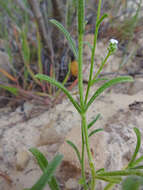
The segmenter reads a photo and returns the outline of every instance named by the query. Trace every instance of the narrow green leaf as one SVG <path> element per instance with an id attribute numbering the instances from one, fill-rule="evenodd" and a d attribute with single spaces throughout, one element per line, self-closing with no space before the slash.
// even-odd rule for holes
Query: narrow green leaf
<path id="1" fill-rule="evenodd" d="M 79 104 L 74 100 L 72 96 L 66 88 L 60 83 L 54 79 L 46 75 L 41 74 L 37 74 L 35 77 L 39 79 L 47 81 L 52 84 L 54 85 L 63 91 L 67 96 L 71 102 L 80 114 L 81 110 L 81 109 Z"/>
<path id="2" fill-rule="evenodd" d="M 61 23 L 54 19 L 51 19 L 50 22 L 54 24 L 56 26 L 57 26 L 60 31 L 64 33 L 62 34 L 64 34 L 66 38 L 69 43 L 69 45 L 74 54 L 74 55 L 76 58 L 77 60 L 78 56 L 78 55 L 77 51 L 78 53 L 75 42 L 72 38 L 70 34 L 64 27 Z"/>
<path id="3" fill-rule="evenodd" d="M 31 189 L 29 190 L 43 190 L 43 189 L 48 182 L 50 180 L 59 164 L 61 163 L 63 157 L 62 155 L 58 155 L 54 157 L 52 161 L 48 164 L 48 168 L 47 166 L 46 170 L 40 178 L 36 183 L 37 184 L 33 185 Z"/>
<path id="4" fill-rule="evenodd" d="M 105 170 L 105 168 L 102 168 L 98 170 L 97 169 L 96 173 L 104 172 Z"/>
<path id="5" fill-rule="evenodd" d="M 24 61 L 29 63 L 30 61 L 30 50 L 27 38 L 27 32 L 26 27 L 21 31 L 21 35 L 19 36 L 21 36 L 22 46 L 21 51 L 23 55 Z"/>
<path id="6" fill-rule="evenodd" d="M 111 53 L 109 50 L 106 56 L 102 61 L 99 68 L 93 78 L 90 85 L 94 85 L 96 81 L 99 76 L 99 75 L 103 69 L 105 64 L 106 64 L 106 63 L 108 59 L 111 55 Z"/>
<path id="7" fill-rule="evenodd" d="M 72 142 L 68 140 L 66 142 L 74 149 L 76 153 L 79 160 L 80 164 L 82 163 L 80 153 L 76 145 Z"/>
<path id="8" fill-rule="evenodd" d="M 122 190 L 139 190 L 139 186 L 140 186 L 138 178 L 134 176 L 129 176 L 131 177 L 127 177 L 123 182 L 122 185 Z"/>
<path id="9" fill-rule="evenodd" d="M 8 91 L 14 95 L 17 96 L 18 94 L 18 88 L 12 87 L 10 86 L 0 85 L 0 88 L 2 88 Z"/>
<path id="10" fill-rule="evenodd" d="M 141 134 L 138 128 L 134 128 L 135 134 L 136 132 L 137 142 L 136 147 L 134 153 L 130 162 L 129 161 L 128 168 L 129 168 L 134 166 L 134 162 L 136 158 L 140 148 L 141 142 Z"/>
<path id="11" fill-rule="evenodd" d="M 143 161 L 143 156 L 139 157 L 139 158 L 135 160 L 133 165 L 135 166 L 139 164 L 139 163 Z"/>
<path id="12" fill-rule="evenodd" d="M 104 19 L 108 17 L 108 14 L 105 14 L 102 16 L 101 17 L 97 23 L 97 24 L 98 29 L 100 25 Z"/>
<path id="13" fill-rule="evenodd" d="M 132 169 L 143 169 L 143 165 L 139 165 L 139 166 L 129 168 Z"/>
<path id="14" fill-rule="evenodd" d="M 38 164 L 43 172 L 45 172 L 48 165 L 48 161 L 45 157 L 39 150 L 35 148 L 32 148 L 28 150 L 35 156 L 35 157 L 38 163 Z M 51 180 L 49 180 L 48 184 L 51 189 L 52 190 L 60 190 L 60 188 L 55 177 L 53 176 L 52 175 Z"/>
<path id="15" fill-rule="evenodd" d="M 90 129 L 98 120 L 99 118 L 100 120 L 101 114 L 97 114 L 96 118 L 94 120 L 93 118 L 93 122 L 92 120 L 88 125 L 88 129 Z"/>
<path id="16" fill-rule="evenodd" d="M 49 180 L 48 184 L 51 190 L 60 190 L 60 186 L 59 186 L 57 181 L 55 177 L 53 176 L 52 175 L 50 182 Z"/>
<path id="17" fill-rule="evenodd" d="M 143 177 L 143 172 L 142 172 L 139 170 L 134 170 L 128 169 L 130 170 L 122 170 L 107 172 L 102 172 L 97 175 L 102 176 L 125 176 L 134 175 Z"/>
<path id="18" fill-rule="evenodd" d="M 85 110 L 86 112 L 89 107 L 100 94 L 108 88 L 112 86 L 113 85 L 120 83 L 127 82 L 133 82 L 133 78 L 129 76 L 122 76 L 124 77 L 119 77 L 112 79 L 101 86 L 93 95 L 87 104 L 85 108 Z"/>
<path id="19" fill-rule="evenodd" d="M 113 177 L 112 175 L 112 177 L 108 177 L 96 175 L 96 179 L 98 179 L 108 182 L 116 184 L 119 184 L 121 181 L 121 177 L 116 177 L 118 176 Z"/>
<path id="20" fill-rule="evenodd" d="M 104 130 L 101 128 L 97 129 L 96 129 L 90 132 L 92 133 L 89 134 L 89 138 L 90 137 L 96 133 Z"/>
<path id="21" fill-rule="evenodd" d="M 79 0 L 77 1 L 78 3 L 78 32 L 79 34 L 83 34 L 84 33 L 85 23 L 85 17 L 84 19 L 85 15 L 84 17 L 85 13 L 85 1 L 83 0 Z"/>
<path id="22" fill-rule="evenodd" d="M 36 159 L 38 164 L 43 172 L 45 171 L 48 165 L 48 162 L 44 155 L 38 150 L 35 148 L 30 148 L 29 151 L 33 154 Z"/>
<path id="23" fill-rule="evenodd" d="M 105 77 L 103 78 L 98 78 L 94 80 L 92 80 L 91 85 L 93 85 L 98 82 L 100 81 L 109 80 L 106 76 L 106 79 Z"/>

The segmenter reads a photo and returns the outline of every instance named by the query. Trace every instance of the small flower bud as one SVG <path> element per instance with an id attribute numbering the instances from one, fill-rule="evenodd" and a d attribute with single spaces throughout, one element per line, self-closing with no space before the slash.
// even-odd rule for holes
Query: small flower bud
<path id="1" fill-rule="evenodd" d="M 115 39 L 110 39 L 110 43 L 115 44 L 117 45 L 118 43 L 119 42 Z"/>
<path id="2" fill-rule="evenodd" d="M 115 39 L 110 39 L 109 43 L 110 42 L 109 44 L 108 51 L 112 54 L 117 50 L 118 46 L 118 41 Z"/>

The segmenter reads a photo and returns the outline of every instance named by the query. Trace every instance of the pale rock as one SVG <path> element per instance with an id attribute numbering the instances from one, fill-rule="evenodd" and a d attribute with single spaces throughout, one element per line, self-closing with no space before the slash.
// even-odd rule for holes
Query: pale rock
<path id="1" fill-rule="evenodd" d="M 52 119 L 48 124 L 43 127 L 40 132 L 40 138 L 38 142 L 37 146 L 50 145 L 62 142 L 63 140 L 63 136 L 57 132 L 53 125 L 54 123 L 54 122 Z"/>
<path id="2" fill-rule="evenodd" d="M 15 184 L 9 189 L 12 190 L 18 190 L 23 189 L 23 185 L 21 184 Z"/>
<path id="3" fill-rule="evenodd" d="M 19 150 L 16 155 L 16 166 L 17 170 L 21 170 L 25 169 L 30 159 L 30 157 L 27 151 L 25 150 Z"/>
<path id="4" fill-rule="evenodd" d="M 21 185 L 22 187 L 23 185 L 23 188 L 19 188 L 18 190 L 22 190 L 26 188 L 28 188 L 28 189 L 32 187 L 42 175 L 42 172 L 39 167 L 37 163 L 35 162 L 34 166 L 32 162 L 32 166 L 31 164 L 29 168 L 29 164 L 25 171 L 23 172 L 21 171 L 17 173 L 17 178 L 15 179 L 16 182 L 16 187 Z M 50 190 L 47 187 L 48 185 L 46 186 L 46 190 Z M 16 181 L 16 180 L 17 179 L 19 180 Z"/>
<path id="5" fill-rule="evenodd" d="M 7 186 L 5 182 L 3 186 L 2 187 L 0 183 L 0 190 L 22 190 L 23 189 L 23 185 L 19 184 L 14 185 L 16 184 L 8 185 L 7 183 Z"/>
<path id="6" fill-rule="evenodd" d="M 78 189 L 79 185 L 77 180 L 73 178 L 69 178 L 67 182 L 66 181 L 65 186 L 66 190 L 73 190 Z"/>
<path id="7" fill-rule="evenodd" d="M 0 190 L 11 190 L 12 189 L 12 185 L 7 182 L 6 180 L 1 177 L 0 182 Z"/>
<path id="8" fill-rule="evenodd" d="M 137 79 L 135 79 L 133 83 L 130 83 L 130 86 L 128 92 L 129 95 L 133 95 L 137 93 L 138 92 L 142 91 L 143 89 L 143 79 L 141 78 Z"/>

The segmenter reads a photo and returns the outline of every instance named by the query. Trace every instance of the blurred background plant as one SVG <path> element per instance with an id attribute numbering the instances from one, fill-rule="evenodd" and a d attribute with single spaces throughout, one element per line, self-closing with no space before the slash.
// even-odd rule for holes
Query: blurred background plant
<path id="1" fill-rule="evenodd" d="M 77 0 L 63 0 L 59 1 L 55 0 L 12 0 L 0 0 L 0 53 L 4 54 L 10 58 L 7 65 L 0 63 L 0 82 L 1 92 L 0 94 L 2 102 L 9 99 L 16 100 L 13 102 L 19 102 L 22 100 L 32 99 L 40 103 L 48 105 L 53 105 L 60 100 L 63 96 L 57 88 L 35 78 L 34 76 L 36 73 L 40 73 L 48 75 L 52 77 L 66 85 L 71 89 L 77 82 L 76 78 L 77 74 L 77 66 L 74 55 L 72 54 L 62 33 L 60 33 L 58 29 L 49 22 L 49 18 L 54 18 L 63 24 L 76 41 L 77 36 L 75 28 L 76 28 L 76 20 Z M 123 66 L 130 59 L 135 57 L 139 52 L 140 43 L 139 40 L 143 27 L 141 11 L 143 9 L 142 0 L 120 0 L 116 3 L 112 0 L 105 0 L 102 5 L 102 11 L 109 13 L 109 18 L 102 23 L 99 34 L 99 40 L 103 38 L 107 39 L 114 38 L 120 41 L 120 50 L 122 51 L 123 57 L 120 66 Z M 87 19 L 86 32 L 89 33 L 93 33 L 96 20 L 96 12 L 98 1 L 96 0 L 86 0 L 87 4 L 86 19 Z M 136 46 L 131 46 L 131 42 L 135 42 Z"/>

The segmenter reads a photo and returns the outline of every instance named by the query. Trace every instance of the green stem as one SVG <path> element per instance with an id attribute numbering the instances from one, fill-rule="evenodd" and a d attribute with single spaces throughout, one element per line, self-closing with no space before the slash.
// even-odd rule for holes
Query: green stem
<path id="1" fill-rule="evenodd" d="M 83 76 L 82 72 L 83 58 L 83 43 L 84 27 L 84 14 L 85 4 L 85 0 L 78 0 L 78 84 L 80 99 L 81 111 L 84 112 L 84 106 L 83 89 Z M 83 185 L 85 190 L 87 190 L 88 189 L 86 184 L 86 180 L 84 164 L 84 158 L 85 148 L 84 135 L 83 122 L 81 123 L 82 139 L 82 152 L 81 167 L 82 179 L 84 183 Z"/>
<path id="2" fill-rule="evenodd" d="M 90 71 L 88 83 L 86 94 L 85 98 L 85 102 L 84 102 L 86 105 L 88 97 L 91 84 L 92 80 L 93 71 L 94 65 L 95 53 L 97 41 L 99 26 L 100 25 L 97 25 L 98 22 L 100 18 L 100 14 L 101 8 L 102 0 L 99 0 L 97 14 L 96 24 L 95 28 L 94 41 L 92 50 L 91 61 Z"/>
<path id="3" fill-rule="evenodd" d="M 84 134 L 84 130 L 82 126 L 81 125 L 82 137 L 82 152 L 81 165 L 81 169 L 82 179 L 84 183 L 83 186 L 85 190 L 89 189 L 88 188 L 87 184 L 86 183 L 85 169 L 84 165 L 84 161 L 85 149 L 85 145 Z"/>
<path id="4" fill-rule="evenodd" d="M 97 72 L 93 78 L 92 82 L 91 80 L 91 84 L 92 86 L 94 82 L 97 78 L 102 70 L 104 66 L 111 54 L 111 52 L 109 50 L 108 53 L 104 60 L 102 62 L 100 67 Z"/>
<path id="5" fill-rule="evenodd" d="M 85 24 L 84 16 L 85 10 L 85 0 L 78 0 L 78 84 L 80 99 L 81 111 L 80 116 L 81 114 L 82 124 L 82 144 L 82 175 L 84 182 L 84 189 L 86 190 L 87 188 L 85 180 L 84 162 L 84 144 L 85 142 L 88 158 L 88 159 L 91 171 L 92 178 L 91 183 L 91 190 L 94 190 L 95 188 L 95 170 L 92 155 L 90 149 L 89 141 L 87 124 L 86 121 L 86 117 L 84 107 L 85 103 L 84 105 L 83 88 L 83 76 L 82 72 L 83 58 L 83 40 Z M 101 6 L 98 10 L 98 21 L 99 19 Z M 93 57 L 93 61 L 94 63 L 94 59 Z M 98 0 L 100 1 L 102 0 Z M 98 30 L 97 31 L 98 33 Z M 96 38 L 97 40 L 97 37 Z M 91 77 L 92 79 L 92 76 Z"/>
<path id="6" fill-rule="evenodd" d="M 92 155 L 90 148 L 89 140 L 88 131 L 86 119 L 86 117 L 85 113 L 83 113 L 81 114 L 82 118 L 82 125 L 84 132 L 85 142 L 88 158 L 89 164 L 91 172 L 92 177 L 91 182 L 91 190 L 95 190 L 95 179 L 96 175 L 95 168 Z"/>
<path id="7" fill-rule="evenodd" d="M 83 89 L 83 76 L 82 72 L 83 58 L 83 41 L 85 22 L 84 18 L 85 6 L 85 0 L 78 0 L 78 83 L 79 91 L 80 99 L 81 109 L 84 110 L 84 106 Z"/>
<path id="8" fill-rule="evenodd" d="M 82 57 L 83 53 L 83 36 L 81 33 L 79 36 L 79 50 L 78 65 L 78 83 L 79 91 L 80 99 L 81 109 L 84 109 L 84 105 L 83 90 L 83 76 L 82 71 L 83 59 L 83 55 Z"/>

